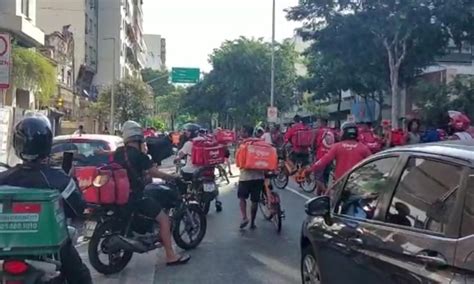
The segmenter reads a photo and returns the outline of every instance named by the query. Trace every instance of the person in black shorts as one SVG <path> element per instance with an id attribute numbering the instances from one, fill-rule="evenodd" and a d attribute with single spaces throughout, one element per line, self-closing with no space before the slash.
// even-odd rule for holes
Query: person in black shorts
<path id="1" fill-rule="evenodd" d="M 165 250 L 167 265 L 176 265 L 188 263 L 190 255 L 177 255 L 172 246 L 172 242 L 169 215 L 162 211 L 164 205 L 164 201 L 167 197 L 165 192 L 161 191 L 159 187 L 151 185 L 151 177 L 160 178 L 164 180 L 181 182 L 176 177 L 159 171 L 157 167 L 146 153 L 146 145 L 143 130 L 138 122 L 128 121 L 123 124 L 122 134 L 125 145 L 117 149 L 114 156 L 114 161 L 120 164 L 127 169 L 127 173 L 130 181 L 130 186 L 132 190 L 131 198 L 132 206 L 138 206 L 141 213 L 150 218 L 152 218 L 158 222 L 160 229 L 160 233 L 161 241 Z"/>
<path id="2" fill-rule="evenodd" d="M 250 199 L 252 203 L 251 208 L 250 217 L 251 229 L 256 229 L 255 220 L 256 216 L 261 193 L 264 188 L 264 182 L 265 176 L 263 171 L 241 169 L 240 172 L 237 195 L 239 199 L 240 203 L 240 208 L 242 219 L 240 226 L 241 229 L 245 228 L 248 225 L 249 221 L 247 213 L 247 199 L 251 198 Z M 241 133 L 242 139 L 246 139 L 251 137 L 253 133 L 253 128 L 248 126 L 243 126 Z"/>

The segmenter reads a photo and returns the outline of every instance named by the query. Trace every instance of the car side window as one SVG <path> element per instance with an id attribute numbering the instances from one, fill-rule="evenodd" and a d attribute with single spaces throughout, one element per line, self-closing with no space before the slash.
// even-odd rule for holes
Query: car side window
<path id="1" fill-rule="evenodd" d="M 466 192 L 463 210 L 463 213 L 461 229 L 461 237 L 469 236 L 474 234 L 474 168 L 470 172 L 467 182 Z"/>
<path id="2" fill-rule="evenodd" d="M 336 213 L 363 219 L 372 219 L 378 206 L 379 198 L 387 188 L 388 178 L 392 170 L 397 163 L 398 157 L 386 157 L 370 162 L 354 170 L 349 176 L 335 209 Z"/>
<path id="3" fill-rule="evenodd" d="M 386 222 L 409 227 L 426 230 L 438 233 L 444 233 L 446 225 L 449 219 L 455 204 L 456 194 L 459 187 L 462 173 L 462 167 L 444 162 L 415 157 L 409 159 L 397 185 L 386 216 Z"/>

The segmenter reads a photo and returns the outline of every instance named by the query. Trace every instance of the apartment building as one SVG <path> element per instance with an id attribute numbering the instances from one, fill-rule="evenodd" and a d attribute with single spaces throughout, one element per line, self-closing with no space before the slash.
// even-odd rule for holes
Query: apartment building
<path id="1" fill-rule="evenodd" d="M 147 49 L 145 59 L 145 67 L 157 70 L 166 69 L 166 40 L 161 35 L 149 34 L 144 34 L 144 40 L 146 44 Z"/>
<path id="2" fill-rule="evenodd" d="M 110 0 L 106 1 L 99 1 L 98 26 L 98 60 L 99 64 L 94 82 L 100 89 L 110 85 L 114 81 L 120 80 L 127 77 L 140 77 L 140 71 L 145 65 L 145 58 L 146 46 L 143 36 L 143 19 L 142 0 Z"/>
<path id="3" fill-rule="evenodd" d="M 97 70 L 98 62 L 98 16 L 99 0 L 37 0 L 37 18 L 38 26 L 48 34 L 51 34 L 58 31 L 62 31 L 63 27 L 69 26 L 69 31 L 74 35 L 74 57 L 73 68 L 74 72 L 73 77 L 75 89 L 76 93 L 89 97 L 94 97 L 97 95 L 92 83 Z"/>
<path id="4" fill-rule="evenodd" d="M 10 0 L 6 1 L 0 1 L 0 30 L 11 32 L 18 44 L 27 47 L 37 47 L 44 44 L 44 32 L 37 26 L 36 11 L 37 0 Z"/>

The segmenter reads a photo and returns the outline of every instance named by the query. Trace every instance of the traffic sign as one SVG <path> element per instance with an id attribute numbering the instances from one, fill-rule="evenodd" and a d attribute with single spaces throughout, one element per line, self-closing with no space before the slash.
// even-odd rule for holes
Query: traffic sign
<path id="1" fill-rule="evenodd" d="M 198 68 L 177 68 L 173 67 L 172 70 L 171 75 L 171 79 L 172 83 L 195 83 L 199 82 L 200 74 L 200 69 Z"/>
<path id="2" fill-rule="evenodd" d="M 276 123 L 278 119 L 278 111 L 277 107 L 268 107 L 267 110 L 267 121 L 272 123 Z"/>
<path id="3" fill-rule="evenodd" d="M 11 44 L 10 35 L 7 33 L 0 33 L 0 89 L 8 89 L 10 85 L 10 71 L 12 63 L 11 60 Z"/>

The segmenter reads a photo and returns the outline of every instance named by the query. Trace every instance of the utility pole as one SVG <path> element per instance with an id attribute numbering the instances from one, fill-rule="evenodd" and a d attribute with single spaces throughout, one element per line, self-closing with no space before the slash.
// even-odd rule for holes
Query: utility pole
<path id="1" fill-rule="evenodd" d="M 112 77 L 111 96 L 110 117 L 109 128 L 109 132 L 110 130 L 112 134 L 115 130 L 114 125 L 114 121 L 115 101 L 115 96 L 114 91 L 116 76 L 116 40 L 113 36 L 108 38 L 104 38 L 103 40 L 112 40 L 113 42 L 113 60 L 112 65 L 113 70 L 112 74 L 113 78 Z"/>
<path id="2" fill-rule="evenodd" d="M 273 0 L 272 17 L 272 34 L 271 55 L 271 79 L 270 106 L 273 107 L 274 105 L 274 99 L 275 79 L 275 0 Z"/>

